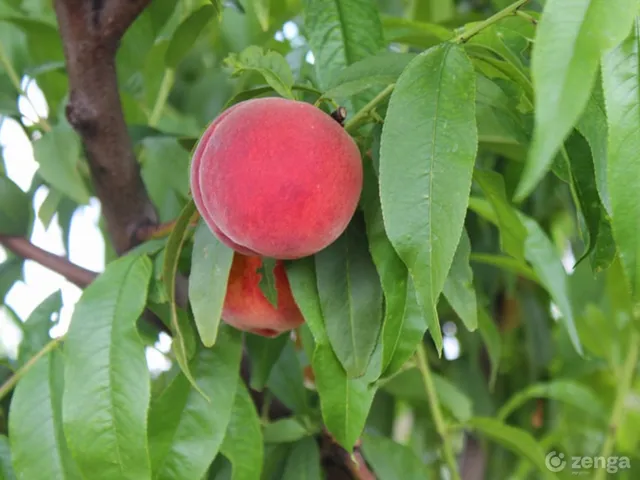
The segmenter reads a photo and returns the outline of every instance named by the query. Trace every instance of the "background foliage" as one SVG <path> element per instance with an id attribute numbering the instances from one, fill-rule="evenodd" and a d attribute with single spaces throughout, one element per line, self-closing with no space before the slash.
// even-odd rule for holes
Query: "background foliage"
<path id="1" fill-rule="evenodd" d="M 459 1 L 447 0 L 237 0 L 220 3 L 201 0 L 108 1 L 94 8 L 121 12 L 119 24 L 86 42 L 95 55 L 82 58 L 77 18 L 90 25 L 75 0 L 46 0 L 0 0 L 0 122 L 14 118 L 29 136 L 38 168 L 29 191 L 23 191 L 0 169 L 0 240 L 9 255 L 0 266 L 0 297 L 22 278 L 23 257 L 34 258 L 87 289 L 75 308 L 68 334 L 52 340 L 50 331 L 62 303 L 57 291 L 24 318 L 3 307 L 23 333 L 17 357 L 1 359 L 0 476 L 7 479 L 102 479 L 499 478 L 542 478 L 575 474 L 570 456 L 603 457 L 609 464 L 582 462 L 582 474 L 634 478 L 640 443 L 640 379 L 636 374 L 640 344 L 640 189 L 640 6 L 636 0 Z M 307 323 L 291 335 L 268 340 L 236 331 L 218 320 L 232 254 L 194 219 L 188 186 L 190 152 L 205 126 L 229 105 L 251 98 L 276 95 L 312 102 L 329 112 L 342 104 L 349 112 L 345 125 L 362 150 L 366 182 L 358 212 L 343 237 L 317 255 L 286 264 L 289 281 Z M 105 216 L 100 226 L 107 241 L 106 270 L 98 276 L 61 259 L 48 257 L 28 242 L 36 221 L 59 223 L 68 253 L 71 217 L 93 197 L 100 198 Z M 110 51 L 115 54 L 118 92 L 130 142 L 117 134 L 117 101 L 87 120 L 81 101 L 109 99 Z M 170 370 L 151 376 L 144 354 L 162 330 L 173 335 Z M 37 82 L 49 112 L 38 119 L 25 116 L 26 82 Z M 124 165 L 133 150 L 143 183 L 123 174 L 107 189 L 109 165 Z M 555 474 L 546 454 L 555 451 L 570 463 Z M 38 211 L 33 210 L 33 195 L 43 184 L 49 191 Z M 131 215 L 118 213 L 118 195 L 130 202 Z M 147 195 L 158 216 L 142 213 Z"/>

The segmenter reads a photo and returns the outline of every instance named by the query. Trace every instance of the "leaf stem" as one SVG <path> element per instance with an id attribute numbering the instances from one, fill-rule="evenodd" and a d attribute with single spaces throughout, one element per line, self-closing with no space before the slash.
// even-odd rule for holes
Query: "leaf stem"
<path id="1" fill-rule="evenodd" d="M 538 25 L 538 20 L 529 14 L 521 10 L 516 10 L 515 15 L 516 15 L 526 20 L 534 25 Z"/>
<path id="2" fill-rule="evenodd" d="M 15 386 L 21 378 L 25 376 L 32 367 L 36 364 L 39 359 L 50 352 L 57 347 L 64 338 L 64 336 L 61 336 L 50 341 L 38 352 L 32 357 L 7 380 L 0 388 L 0 400 L 4 398 Z"/>
<path id="3" fill-rule="evenodd" d="M 511 15 L 515 15 L 517 11 L 530 0 L 518 0 L 485 20 L 476 24 L 466 31 L 455 37 L 452 41 L 459 44 L 464 43 L 477 34 L 486 28 L 503 19 Z"/>
<path id="4" fill-rule="evenodd" d="M 345 130 L 352 131 L 361 124 L 364 119 L 369 116 L 376 106 L 386 99 L 392 92 L 396 83 L 392 83 L 383 90 L 360 110 L 348 121 L 344 125 Z"/>
<path id="5" fill-rule="evenodd" d="M 175 72 L 172 68 L 167 68 L 164 72 L 163 76 L 156 100 L 149 118 L 149 124 L 152 128 L 156 126 L 160 119 L 169 94 L 174 82 Z"/>
<path id="6" fill-rule="evenodd" d="M 436 429 L 442 440 L 442 447 L 446 463 L 448 464 L 452 480 L 460 480 L 457 463 L 448 433 L 448 431 L 436 392 L 431 373 L 428 364 L 424 346 L 421 341 L 416 352 L 416 362 L 422 377 L 428 401 L 433 417 Z"/>
<path id="7" fill-rule="evenodd" d="M 623 419 L 624 411 L 624 404 L 632 385 L 635 370 L 638 363 L 640 352 L 640 335 L 634 331 L 631 334 L 629 348 L 618 382 L 618 387 L 611 416 L 607 430 L 607 434 L 601 451 L 600 456 L 606 459 L 611 456 L 615 443 L 617 430 Z M 606 469 L 597 469 L 594 480 L 602 480 L 606 478 Z"/>

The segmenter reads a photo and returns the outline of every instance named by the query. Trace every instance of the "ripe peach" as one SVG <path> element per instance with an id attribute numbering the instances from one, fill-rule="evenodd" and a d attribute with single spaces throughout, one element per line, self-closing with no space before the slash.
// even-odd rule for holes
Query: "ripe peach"
<path id="1" fill-rule="evenodd" d="M 278 98 L 261 98 L 242 102 L 225 111 L 205 131 L 194 153 L 191 169 L 191 188 L 196 206 L 209 227 L 223 243 L 243 254 L 265 256 L 280 259 L 294 259 L 314 254 L 336 240 L 345 229 L 355 211 L 362 187 L 362 166 L 359 151 L 355 143 L 337 121 L 308 103 Z"/>
<path id="2" fill-rule="evenodd" d="M 277 261 L 273 270 L 277 295 L 277 308 L 265 297 L 259 285 L 262 275 L 258 271 L 262 264 L 262 258 L 254 256 L 247 256 L 235 253 L 228 280 L 228 285 L 222 312 L 222 320 L 240 330 L 246 331 L 267 337 L 272 337 L 301 325 L 304 319 L 293 297 L 284 266 L 282 261 Z"/>

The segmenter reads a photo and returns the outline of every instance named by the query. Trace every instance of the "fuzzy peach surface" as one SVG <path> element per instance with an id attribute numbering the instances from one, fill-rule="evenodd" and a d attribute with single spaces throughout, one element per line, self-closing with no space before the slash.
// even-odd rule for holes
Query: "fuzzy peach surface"
<path id="1" fill-rule="evenodd" d="M 191 188 L 196 206 L 210 228 L 223 243 L 243 254 L 264 256 L 281 259 L 293 259 L 311 255 L 331 244 L 345 229 L 355 211 L 362 188 L 362 165 L 359 151 L 354 141 L 335 120 L 317 108 L 307 103 L 279 98 L 262 98 L 241 102 L 222 113 L 205 131 L 195 151 L 191 169 Z"/>
<path id="2" fill-rule="evenodd" d="M 223 305 L 222 320 L 240 330 L 268 337 L 272 337 L 297 327 L 303 323 L 304 319 L 293 297 L 282 261 L 277 261 L 274 270 L 275 283 L 277 294 L 277 308 L 273 306 L 264 295 L 259 285 L 261 275 L 258 271 L 262 264 L 260 257 L 235 254 L 229 276 L 226 297 Z"/>

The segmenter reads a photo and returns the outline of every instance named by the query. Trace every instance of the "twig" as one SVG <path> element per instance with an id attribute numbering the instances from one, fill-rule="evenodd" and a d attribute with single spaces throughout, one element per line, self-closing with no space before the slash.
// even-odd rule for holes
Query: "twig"
<path id="1" fill-rule="evenodd" d="M 6 381 L 0 388 L 0 400 L 2 400 L 15 386 L 20 379 L 36 364 L 39 359 L 57 347 L 59 343 L 63 340 L 64 336 L 61 336 L 50 341 L 38 352 L 32 357 L 8 379 Z"/>
<path id="2" fill-rule="evenodd" d="M 427 360 L 424 346 L 421 342 L 418 346 L 416 353 L 416 362 L 421 373 L 428 401 L 430 407 L 437 432 L 442 440 L 442 446 L 445 460 L 448 465 L 452 480 L 460 480 L 456 458 L 455 458 L 448 433 L 447 428 L 437 395 Z"/>
<path id="3" fill-rule="evenodd" d="M 0 235 L 0 244 L 19 256 L 24 258 L 33 260 L 51 270 L 61 275 L 71 282 L 81 288 L 85 288 L 94 280 L 98 273 L 79 266 L 71 262 L 64 257 L 53 254 L 33 244 L 25 238 Z"/>
<path id="4" fill-rule="evenodd" d="M 623 368 L 618 379 L 618 387 L 611 416 L 608 427 L 607 433 L 600 455 L 606 461 L 612 454 L 616 438 L 617 430 L 623 419 L 625 409 L 624 404 L 633 382 L 634 373 L 637 365 L 640 353 L 640 336 L 637 332 L 632 331 L 627 354 Z M 602 480 L 606 478 L 606 469 L 597 469 L 594 480 Z"/>
<path id="5" fill-rule="evenodd" d="M 492 16 L 483 21 L 478 23 L 452 40 L 455 43 L 464 43 L 477 34 L 486 28 L 508 16 L 515 15 L 517 11 L 530 0 L 518 0 Z"/>
<path id="6" fill-rule="evenodd" d="M 392 92 L 396 84 L 392 83 L 385 88 L 360 110 L 348 121 L 344 125 L 345 130 L 352 131 L 364 121 L 379 104 L 387 98 Z"/>
<path id="7" fill-rule="evenodd" d="M 137 242 L 143 242 L 149 240 L 167 237 L 173 229 L 175 225 L 175 220 L 155 225 L 144 225 L 137 229 L 135 234 Z M 196 227 L 200 215 L 197 215 L 195 220 L 190 222 L 189 227 Z"/>

